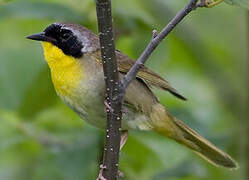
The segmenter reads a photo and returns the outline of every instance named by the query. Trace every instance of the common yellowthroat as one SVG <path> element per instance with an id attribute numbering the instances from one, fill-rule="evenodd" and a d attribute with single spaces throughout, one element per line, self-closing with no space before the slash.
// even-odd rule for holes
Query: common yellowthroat
<path id="1" fill-rule="evenodd" d="M 105 83 L 104 79 L 99 41 L 98 37 L 88 29 L 77 24 L 63 23 L 54 23 L 49 26 L 41 33 L 26 37 L 33 40 L 42 41 L 44 51 L 44 55 L 50 69 L 54 87 L 59 97 L 83 119 L 94 126 L 101 128 L 105 128 L 106 124 L 106 114 L 104 102 L 105 98 Z M 180 94 L 165 80 L 157 74 L 148 68 L 144 66 L 139 72 L 136 79 L 131 83 L 126 92 L 124 103 L 125 111 L 123 115 L 122 126 L 122 130 L 130 130 L 134 129 L 154 131 L 164 136 L 168 137 L 189 148 L 214 165 L 221 166 L 231 169 L 237 167 L 236 162 L 228 155 L 216 147 L 181 121 L 170 115 L 163 105 L 161 105 L 159 101 L 150 88 L 152 86 L 165 90 L 179 98 L 185 100 L 184 96 Z M 116 50 L 116 56 L 118 63 L 118 67 L 121 79 L 124 76 L 134 63 L 134 61 L 120 51 Z"/>

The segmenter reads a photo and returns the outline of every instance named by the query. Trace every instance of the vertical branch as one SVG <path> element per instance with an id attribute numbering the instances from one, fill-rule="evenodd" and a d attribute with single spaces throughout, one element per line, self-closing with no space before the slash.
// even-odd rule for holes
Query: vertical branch
<path id="1" fill-rule="evenodd" d="M 98 25 L 99 34 L 101 50 L 103 64 L 104 74 L 106 86 L 106 102 L 105 100 L 107 115 L 107 119 L 106 138 L 104 151 L 104 155 L 102 168 L 104 178 L 111 180 L 115 180 L 117 175 L 119 160 L 120 138 L 120 132 L 122 115 L 121 111 L 122 103 L 122 98 L 118 98 L 120 93 L 119 92 L 120 88 L 119 83 L 119 76 L 115 54 L 115 48 L 113 34 L 112 16 L 111 7 L 111 0 L 96 0 L 96 6 Z"/>

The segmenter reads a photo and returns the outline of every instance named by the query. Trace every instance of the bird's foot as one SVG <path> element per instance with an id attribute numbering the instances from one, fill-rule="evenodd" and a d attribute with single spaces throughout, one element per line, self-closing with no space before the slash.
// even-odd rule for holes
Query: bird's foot
<path id="1" fill-rule="evenodd" d="M 125 144 L 128 138 L 128 131 L 126 130 L 122 130 L 121 133 L 120 148 L 120 152 L 121 150 Z M 105 180 L 107 179 L 103 176 L 103 172 L 107 167 L 105 165 L 101 164 L 100 167 L 99 175 L 98 176 L 96 180 Z M 118 169 L 117 176 L 118 178 L 122 178 L 124 177 L 124 173 L 119 170 Z"/>
<path id="2" fill-rule="evenodd" d="M 105 112 L 114 112 L 114 110 L 108 102 L 106 99 L 104 102 L 105 108 Z M 123 106 L 121 110 L 122 114 L 124 114 L 128 113 L 128 109 L 127 108 Z"/>
<path id="3" fill-rule="evenodd" d="M 96 180 L 108 180 L 103 176 L 103 172 L 105 168 L 106 170 L 106 165 L 105 167 L 102 163 L 100 166 L 100 169 L 99 174 Z M 117 178 L 124 178 L 124 173 L 119 170 L 118 170 L 117 174 Z"/>
<path id="4" fill-rule="evenodd" d="M 117 174 L 117 178 L 124 178 L 124 173 L 119 170 L 118 170 Z"/>
<path id="5" fill-rule="evenodd" d="M 106 170 L 106 165 L 105 167 L 102 163 L 100 166 L 100 169 L 99 174 L 96 180 L 108 180 L 103 176 L 103 172 L 105 168 Z"/>
<path id="6" fill-rule="evenodd" d="M 128 109 L 124 106 L 122 106 L 122 111 L 121 109 L 122 113 L 123 114 L 124 114 L 128 113 Z"/>
<path id="7" fill-rule="evenodd" d="M 104 102 L 104 104 L 106 108 L 105 107 L 106 111 L 107 112 L 114 112 L 114 110 L 108 102 L 106 99 Z"/>

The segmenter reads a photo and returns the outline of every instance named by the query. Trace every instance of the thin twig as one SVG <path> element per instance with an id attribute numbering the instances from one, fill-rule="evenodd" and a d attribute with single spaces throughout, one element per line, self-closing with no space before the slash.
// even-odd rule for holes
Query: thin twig
<path id="1" fill-rule="evenodd" d="M 157 37 L 152 38 L 150 42 L 145 49 L 141 55 L 137 60 L 136 62 L 129 71 L 124 77 L 121 82 L 122 85 L 125 90 L 131 82 L 135 79 L 137 74 L 152 53 L 162 40 L 166 38 L 169 33 L 174 29 L 177 24 L 183 20 L 183 18 L 187 16 L 190 12 L 194 10 L 198 7 L 202 7 L 198 4 L 197 5 L 198 0 L 190 0 L 190 2 L 176 15 L 160 33 L 155 36 Z M 154 37 L 154 32 L 153 35 Z"/>

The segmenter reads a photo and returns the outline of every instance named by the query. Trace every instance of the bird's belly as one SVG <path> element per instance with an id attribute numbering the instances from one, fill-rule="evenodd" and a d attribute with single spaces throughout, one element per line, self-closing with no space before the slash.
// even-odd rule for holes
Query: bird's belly
<path id="1" fill-rule="evenodd" d="M 87 79 L 82 79 L 81 81 L 76 88 L 72 89 L 70 93 L 67 94 L 67 96 L 61 95 L 61 94 L 57 92 L 57 93 L 63 101 L 66 104 L 74 111 L 84 120 L 89 123 L 95 126 L 100 128 L 104 128 L 106 123 L 105 121 L 106 117 L 104 105 L 104 79 L 102 78 L 97 78 L 98 74 L 96 74 L 95 77 L 93 76 Z"/>
<path id="2" fill-rule="evenodd" d="M 90 124 L 99 128 L 106 128 L 106 108 L 104 104 L 105 88 L 104 81 L 102 72 L 99 78 L 95 77 L 99 75 L 96 75 L 92 78 L 88 78 L 87 81 L 82 80 L 82 82 L 78 84 L 78 88 L 74 88 L 67 96 L 63 96 L 58 93 L 62 100 L 84 120 Z M 122 129 L 132 129 L 147 130 L 151 129 L 151 128 L 148 122 L 148 117 L 141 113 L 139 113 L 128 107 L 124 106 L 123 113 L 122 125 Z"/>
<path id="3" fill-rule="evenodd" d="M 89 95 L 85 95 L 89 97 L 80 98 L 76 98 L 79 99 L 76 101 L 71 98 L 67 97 L 61 97 L 64 102 L 73 110 L 84 120 L 88 123 L 96 127 L 101 128 L 105 128 L 106 126 L 106 114 L 105 107 L 103 103 L 104 99 L 101 97 L 93 97 L 99 99 L 101 99 L 101 101 L 93 101 L 96 103 L 91 103 L 91 97 L 93 98 L 90 94 Z M 125 130 L 133 129 L 142 130 L 148 130 L 152 129 L 152 128 L 148 122 L 148 118 L 146 115 L 139 113 L 135 112 L 131 109 L 127 107 L 124 107 L 125 111 L 123 114 L 122 123 L 122 129 Z"/>

